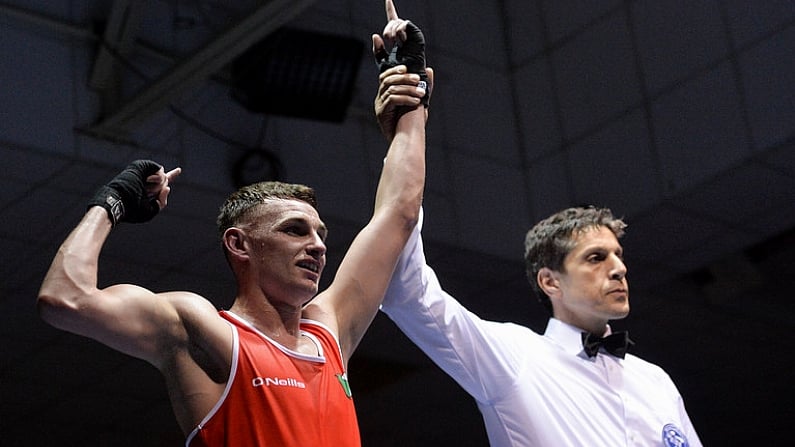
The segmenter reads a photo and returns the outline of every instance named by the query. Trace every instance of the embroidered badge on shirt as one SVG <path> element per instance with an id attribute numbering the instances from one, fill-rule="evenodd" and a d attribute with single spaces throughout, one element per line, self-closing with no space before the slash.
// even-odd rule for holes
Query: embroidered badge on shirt
<path id="1" fill-rule="evenodd" d="M 689 445 L 685 435 L 678 427 L 673 424 L 667 424 L 663 427 L 662 434 L 662 440 L 665 447 L 689 447 Z"/>
<path id="2" fill-rule="evenodd" d="M 347 397 L 350 398 L 352 397 L 352 393 L 350 387 L 347 376 L 347 372 L 339 374 L 341 373 L 336 374 L 336 376 L 342 387 Z"/>

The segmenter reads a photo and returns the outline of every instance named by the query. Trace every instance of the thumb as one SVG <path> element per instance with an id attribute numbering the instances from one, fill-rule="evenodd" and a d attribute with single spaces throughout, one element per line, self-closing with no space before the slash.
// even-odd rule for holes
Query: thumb
<path id="1" fill-rule="evenodd" d="M 383 60 L 389 56 L 385 48 L 385 44 L 382 38 L 378 34 L 373 34 L 372 37 L 373 46 L 372 47 L 373 54 L 377 62 L 378 61 Z"/>

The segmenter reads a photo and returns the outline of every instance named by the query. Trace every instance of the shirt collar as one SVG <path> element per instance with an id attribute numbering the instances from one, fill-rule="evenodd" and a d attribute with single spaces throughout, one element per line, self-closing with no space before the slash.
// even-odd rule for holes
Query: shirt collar
<path id="1" fill-rule="evenodd" d="M 582 335 L 583 330 L 579 328 L 561 321 L 554 318 L 550 318 L 545 331 L 544 336 L 550 339 L 564 349 L 564 351 L 573 355 L 577 355 L 583 352 Z M 610 335 L 612 331 L 609 324 L 607 324 L 604 336 Z"/>

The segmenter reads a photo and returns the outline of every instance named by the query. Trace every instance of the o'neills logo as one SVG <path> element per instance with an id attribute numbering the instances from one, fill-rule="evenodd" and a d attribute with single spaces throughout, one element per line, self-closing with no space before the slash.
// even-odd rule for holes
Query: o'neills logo
<path id="1" fill-rule="evenodd" d="M 279 377 L 267 378 L 257 377 L 252 380 L 252 384 L 254 387 L 265 386 L 278 386 L 283 387 L 306 388 L 305 383 L 299 381 L 293 378 L 277 378 Z"/>

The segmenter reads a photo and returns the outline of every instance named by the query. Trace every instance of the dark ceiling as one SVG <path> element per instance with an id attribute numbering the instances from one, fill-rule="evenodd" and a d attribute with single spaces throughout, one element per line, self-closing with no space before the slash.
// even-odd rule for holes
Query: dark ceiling
<path id="1" fill-rule="evenodd" d="M 630 223 L 625 246 L 633 291 L 631 316 L 615 326 L 631 328 L 640 355 L 664 367 L 676 382 L 705 445 L 785 445 L 795 419 L 794 350 L 787 338 L 795 327 L 795 56 L 795 3 L 791 0 L 610 1 L 556 0 L 437 1 L 397 0 L 398 12 L 422 26 L 428 40 L 428 60 L 437 73 L 428 132 L 425 240 L 428 257 L 446 287 L 471 309 L 490 319 L 518 321 L 543 332 L 545 317 L 525 282 L 521 258 L 523 234 L 532 223 L 561 208 L 587 203 L 609 206 Z M 310 184 L 319 191 L 321 212 L 330 229 L 331 273 L 352 236 L 367 220 L 385 147 L 371 114 L 376 72 L 368 52 L 370 35 L 385 25 L 382 0 L 175 1 L 0 1 L 0 154 L 6 174 L 0 178 L 0 347 L 0 443 L 4 446 L 163 446 L 183 443 L 155 368 L 95 343 L 51 328 L 34 314 L 36 292 L 55 250 L 80 217 L 90 194 L 133 158 L 149 158 L 184 169 L 165 211 L 149 224 L 116 228 L 102 256 L 100 283 L 133 282 L 155 290 L 186 289 L 200 293 L 223 308 L 235 293 L 214 233 L 215 211 L 237 181 L 234 166 L 253 149 L 278 159 L 282 179 Z M 380 314 L 352 361 L 350 373 L 365 446 L 485 446 L 486 440 L 476 405 L 403 336 L 387 318 Z M 350 100 L 340 122 L 317 119 L 329 107 L 310 102 L 311 120 L 278 111 L 250 112 L 231 94 L 238 86 L 231 63 L 246 50 L 285 27 L 357 40 L 362 44 Z M 262 166 L 254 163 L 241 177 L 252 178 Z"/>

